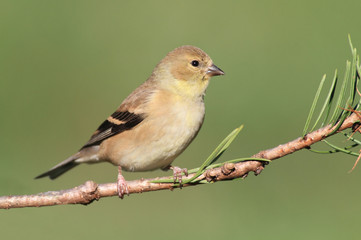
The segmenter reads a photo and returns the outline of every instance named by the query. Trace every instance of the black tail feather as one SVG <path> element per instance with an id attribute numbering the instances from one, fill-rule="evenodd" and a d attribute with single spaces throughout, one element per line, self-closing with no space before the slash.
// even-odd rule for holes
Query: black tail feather
<path id="1" fill-rule="evenodd" d="M 34 178 L 37 179 L 49 176 L 50 179 L 54 179 L 58 177 L 69 170 L 78 165 L 78 164 L 74 162 L 70 162 L 66 164 L 57 168 L 53 169 L 50 170 Z"/>
<path id="2" fill-rule="evenodd" d="M 35 177 L 35 179 L 43 178 L 48 176 L 50 179 L 54 179 L 58 177 L 79 164 L 74 161 L 78 158 L 74 155 L 57 165 L 52 168 L 48 171 L 44 173 L 39 175 L 40 176 Z"/>

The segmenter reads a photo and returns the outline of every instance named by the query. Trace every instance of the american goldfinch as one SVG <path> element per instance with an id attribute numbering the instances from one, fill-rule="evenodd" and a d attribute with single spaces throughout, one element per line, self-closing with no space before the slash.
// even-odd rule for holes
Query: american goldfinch
<path id="1" fill-rule="evenodd" d="M 124 194 L 128 194 L 128 188 L 125 180 L 121 173 L 122 169 L 129 171 L 146 171 L 158 169 L 172 169 L 176 180 L 178 178 L 181 184 L 181 173 L 187 170 L 170 166 L 174 159 L 183 152 L 196 136 L 202 125 L 205 113 L 204 96 L 211 77 L 225 74 L 222 70 L 216 66 L 205 52 L 195 46 L 181 46 L 168 53 L 155 67 L 150 77 L 124 100 L 118 109 L 103 122 L 93 134 L 88 142 L 75 154 L 36 178 L 48 177 L 54 179 L 81 163 L 109 162 L 118 167 L 118 179 L 117 183 L 119 197 L 123 198 Z"/>

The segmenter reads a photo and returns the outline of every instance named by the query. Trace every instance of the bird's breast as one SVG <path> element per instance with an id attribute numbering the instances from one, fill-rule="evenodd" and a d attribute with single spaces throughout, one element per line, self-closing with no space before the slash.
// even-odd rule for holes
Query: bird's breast
<path id="1" fill-rule="evenodd" d="M 114 149 L 110 152 L 116 153 L 108 157 L 109 161 L 116 165 L 122 166 L 125 170 L 132 171 L 147 171 L 165 167 L 171 164 L 174 159 L 185 150 L 197 134 L 203 122 L 205 110 L 203 100 L 191 101 L 188 99 L 184 99 L 180 96 L 168 95 L 167 93 L 156 95 L 151 100 L 148 109 L 149 113 L 143 121 L 143 122 L 130 131 L 126 131 L 118 136 L 119 140 L 116 145 L 110 146 Z"/>

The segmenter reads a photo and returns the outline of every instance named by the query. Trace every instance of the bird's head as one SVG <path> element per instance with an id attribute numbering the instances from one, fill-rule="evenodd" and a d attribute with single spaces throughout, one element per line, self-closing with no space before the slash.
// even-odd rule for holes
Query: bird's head
<path id="1" fill-rule="evenodd" d="M 158 78 L 165 78 L 161 80 L 165 85 L 178 91 L 193 95 L 199 95 L 204 93 L 208 85 L 208 80 L 213 76 L 224 75 L 224 72 L 214 64 L 212 60 L 205 52 L 198 48 L 193 46 L 181 46 L 168 53 L 164 59 L 156 66 L 155 73 Z"/>

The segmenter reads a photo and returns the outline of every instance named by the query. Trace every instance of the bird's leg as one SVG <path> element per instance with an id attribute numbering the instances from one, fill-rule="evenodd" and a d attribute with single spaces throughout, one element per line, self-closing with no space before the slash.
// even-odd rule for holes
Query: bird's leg
<path id="1" fill-rule="evenodd" d="M 129 191 L 127 183 L 125 179 L 122 174 L 122 171 L 121 166 L 118 166 L 118 172 L 117 185 L 118 195 L 122 200 L 124 196 L 124 194 L 127 194 L 129 197 Z"/>
<path id="2" fill-rule="evenodd" d="M 180 186 L 182 186 L 182 174 L 183 172 L 185 176 L 188 176 L 188 170 L 185 168 L 181 168 L 176 166 L 172 166 L 170 165 L 165 168 L 162 170 L 166 171 L 170 169 L 173 171 L 173 175 L 174 183 L 177 183 L 177 179 Z"/>

